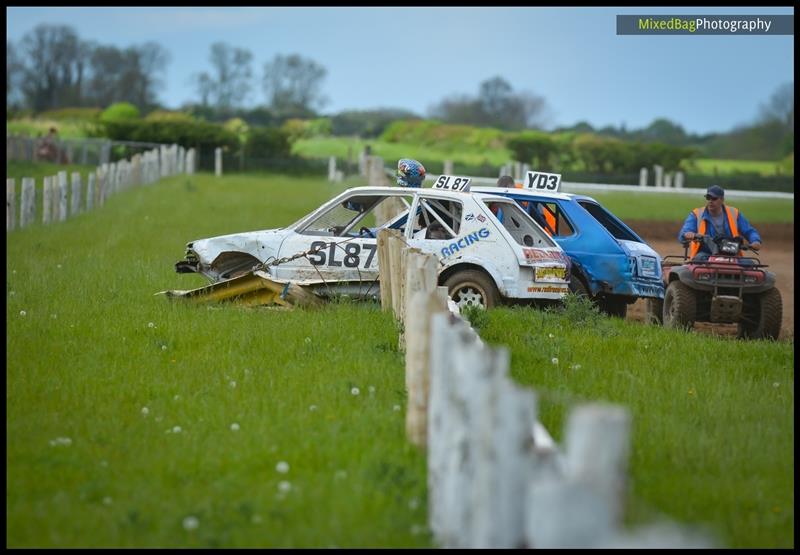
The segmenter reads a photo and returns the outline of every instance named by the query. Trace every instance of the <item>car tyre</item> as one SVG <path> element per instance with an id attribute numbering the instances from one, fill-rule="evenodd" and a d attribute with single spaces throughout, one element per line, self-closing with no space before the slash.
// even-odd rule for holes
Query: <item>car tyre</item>
<path id="1" fill-rule="evenodd" d="M 570 277 L 569 286 L 569 291 L 578 296 L 590 297 L 589 292 L 587 287 L 581 278 L 577 274 L 573 272 Z"/>
<path id="2" fill-rule="evenodd" d="M 693 326 L 697 313 L 695 292 L 690 287 L 677 280 L 670 283 L 666 290 L 663 305 L 663 322 L 666 328 L 685 329 L 689 329 Z"/>
<path id="3" fill-rule="evenodd" d="M 742 320 L 738 323 L 738 337 L 745 339 L 777 339 L 779 335 L 782 321 L 782 299 L 778 289 L 771 289 L 758 295 L 753 295 L 745 309 Z"/>
<path id="4" fill-rule="evenodd" d="M 477 306 L 483 308 L 493 308 L 499 304 L 500 295 L 491 277 L 479 270 L 465 270 L 459 271 L 448 277 L 444 284 L 447 288 L 450 296 L 460 309 L 470 306 Z"/>

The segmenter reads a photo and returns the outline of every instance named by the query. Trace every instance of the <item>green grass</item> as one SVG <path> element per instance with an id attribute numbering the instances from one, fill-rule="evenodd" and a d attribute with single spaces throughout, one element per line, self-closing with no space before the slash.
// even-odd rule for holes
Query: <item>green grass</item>
<path id="1" fill-rule="evenodd" d="M 511 153 L 506 149 L 478 149 L 435 147 L 402 143 L 389 143 L 378 140 L 368 140 L 340 137 L 318 137 L 310 139 L 299 139 L 293 146 L 293 153 L 304 157 L 319 158 L 334 156 L 344 159 L 350 158 L 354 162 L 358 160 L 358 156 L 366 144 L 370 146 L 373 155 L 380 156 L 387 160 L 397 160 L 401 158 L 414 158 L 420 160 L 425 164 L 435 161 L 440 162 L 450 159 L 456 164 L 462 163 L 470 165 L 479 165 L 485 163 L 501 166 L 510 160 Z"/>
<path id="2" fill-rule="evenodd" d="M 58 131 L 59 138 L 83 138 L 91 136 L 90 132 L 93 128 L 95 123 L 89 121 L 73 120 L 55 120 L 32 118 L 22 118 L 7 121 L 7 134 L 12 135 L 23 135 L 35 137 L 47 135 L 51 127 L 55 127 Z"/>
<path id="3" fill-rule="evenodd" d="M 676 222 L 676 233 L 692 208 L 706 205 L 703 197 L 696 198 L 690 195 L 628 192 L 600 192 L 592 191 L 584 193 L 598 201 L 623 221 L 631 219 L 644 220 L 671 220 Z M 758 198 L 730 199 L 729 204 L 741 210 L 748 220 L 755 225 L 759 223 L 794 223 L 794 199 L 768 199 Z M 735 191 L 731 191 L 729 195 L 735 195 Z"/>
<path id="4" fill-rule="evenodd" d="M 663 517 L 707 529 L 726 547 L 794 547 L 794 376 L 792 343 L 750 342 L 643 326 L 638 323 L 600 317 L 586 317 L 587 311 L 574 310 L 565 317 L 524 309 L 501 308 L 490 312 L 479 335 L 490 344 L 502 344 L 510 347 L 512 376 L 519 382 L 539 391 L 541 422 L 559 439 L 569 409 L 579 402 L 603 400 L 626 406 L 632 415 L 631 476 L 627 523 L 633 527 Z"/>
<path id="5" fill-rule="evenodd" d="M 164 289 L 188 289 L 206 283 L 201 276 L 175 274 L 172 264 L 183 256 L 185 243 L 197 238 L 287 225 L 354 182 L 331 186 L 322 178 L 293 178 L 277 175 L 226 177 L 202 174 L 176 177 L 111 196 L 103 208 L 47 227 L 39 224 L 7 234 L 7 547 L 329 547 L 431 547 L 427 530 L 425 455 L 404 439 L 404 366 L 393 319 L 373 304 L 335 304 L 316 310 L 245 309 L 234 306 L 192 306 L 153 295 Z M 627 405 L 634 415 L 630 523 L 644 522 L 657 514 L 712 526 L 727 546 L 793 546 L 793 344 L 729 341 L 612 321 L 547 314 L 529 309 L 498 309 L 484 317 L 480 333 L 487 342 L 510 345 L 514 378 L 542 390 L 544 424 L 558 437 L 567 405 L 579 399 L 606 399 Z M 181 524 L 188 515 L 198 518 L 199 528 L 187 531 Z M 71 438 L 70 446 L 49 444 L 62 436 Z M 285 475 L 275 470 L 282 460 L 291 467 Z M 286 495 L 278 490 L 281 480 L 292 484 Z"/>
<path id="6" fill-rule="evenodd" d="M 766 161 L 744 160 L 722 159 L 700 158 L 695 160 L 695 166 L 697 169 L 698 173 L 709 175 L 729 175 L 735 173 L 754 173 L 764 176 L 770 176 L 785 173 L 781 168 L 782 161 Z"/>

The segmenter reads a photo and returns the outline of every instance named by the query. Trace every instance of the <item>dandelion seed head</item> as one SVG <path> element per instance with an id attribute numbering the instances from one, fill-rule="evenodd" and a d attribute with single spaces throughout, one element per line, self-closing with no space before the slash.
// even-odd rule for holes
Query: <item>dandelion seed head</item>
<path id="1" fill-rule="evenodd" d="M 50 315 L 51 319 L 57 319 L 57 315 L 56 314 L 52 314 Z"/>
<path id="2" fill-rule="evenodd" d="M 355 396 L 359 395 L 360 391 L 358 387 L 353 387 L 351 390 L 351 394 Z"/>
<path id="3" fill-rule="evenodd" d="M 377 389 L 373 386 L 369 386 L 368 389 L 368 390 L 370 394 L 374 394 L 376 390 Z"/>
<path id="4" fill-rule="evenodd" d="M 188 531 L 194 530 L 199 527 L 199 520 L 195 517 L 190 515 L 184 518 L 182 524 L 184 529 Z"/>
<path id="5" fill-rule="evenodd" d="M 240 427 L 238 423 L 234 422 L 235 423 L 232 423 L 230 427 L 231 431 L 239 431 Z"/>
<path id="6" fill-rule="evenodd" d="M 778 388 L 780 385 L 780 383 L 779 382 L 775 382 L 772 384 L 774 388 Z"/>
<path id="7" fill-rule="evenodd" d="M 400 405 L 395 404 L 393 407 L 393 409 L 395 412 L 399 412 L 401 409 Z"/>
<path id="8" fill-rule="evenodd" d="M 310 344 L 311 342 L 311 338 L 309 337 L 305 337 L 304 341 L 306 344 Z"/>
<path id="9" fill-rule="evenodd" d="M 57 264 L 57 268 L 60 269 L 62 268 L 62 265 L 61 264 Z"/>
<path id="10" fill-rule="evenodd" d="M 162 345 L 161 347 L 162 351 L 166 351 L 167 350 L 167 346 L 166 345 Z"/>
<path id="11" fill-rule="evenodd" d="M 148 328 L 154 328 L 155 326 L 153 322 L 149 322 L 148 324 Z"/>
<path id="12" fill-rule="evenodd" d="M 317 406 L 312 404 L 311 406 L 310 404 L 309 410 L 313 412 L 314 411 L 316 411 L 318 407 Z"/>
<path id="13" fill-rule="evenodd" d="M 231 380 L 229 383 L 229 386 L 232 388 L 236 388 L 237 383 L 236 382 L 235 380 Z"/>
<path id="14" fill-rule="evenodd" d="M 25 310 L 21 310 L 19 314 L 24 317 L 27 314 Z"/>
<path id="15" fill-rule="evenodd" d="M 280 473 L 284 474 L 288 472 L 290 467 L 288 463 L 284 461 L 279 461 L 276 466 L 276 470 Z"/>
<path id="16" fill-rule="evenodd" d="M 182 428 L 179 426 L 175 426 L 172 428 L 172 432 L 177 434 L 182 432 Z"/>
<path id="17" fill-rule="evenodd" d="M 143 416 L 147 416 L 149 413 L 149 408 L 145 406 L 141 408 L 141 413 Z"/>
<path id="18" fill-rule="evenodd" d="M 282 493 L 288 493 L 291 489 L 291 483 L 287 481 L 282 481 L 278 483 L 278 490 Z"/>
<path id="19" fill-rule="evenodd" d="M 11 290 L 9 294 L 11 295 L 9 296 L 15 296 L 15 291 Z"/>
<path id="20" fill-rule="evenodd" d="M 557 365 L 559 361 L 557 357 L 553 357 L 551 360 L 552 364 Z"/>
<path id="21" fill-rule="evenodd" d="M 548 336 L 551 340 L 552 339 L 555 337 L 554 334 L 550 333 L 549 332 Z"/>

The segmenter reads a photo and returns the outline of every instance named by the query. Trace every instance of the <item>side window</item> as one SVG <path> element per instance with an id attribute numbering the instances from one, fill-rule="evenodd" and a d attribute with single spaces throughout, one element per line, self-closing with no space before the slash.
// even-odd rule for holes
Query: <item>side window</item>
<path id="1" fill-rule="evenodd" d="M 330 208 L 306 225 L 299 233 L 304 235 L 327 236 L 338 237 L 342 236 L 355 237 L 361 235 L 375 237 L 378 228 L 393 219 L 404 210 L 408 210 L 410 203 L 406 198 L 391 196 L 353 196 Z M 364 228 L 370 231 L 367 235 Z"/>
<path id="2" fill-rule="evenodd" d="M 519 204 L 510 201 L 506 202 L 493 202 L 487 203 L 490 210 L 502 225 L 519 245 L 531 247 L 553 247 L 555 244 L 548 234 L 534 224 L 532 220 L 536 221 L 529 213 L 521 208 Z"/>
<path id="3" fill-rule="evenodd" d="M 565 216 L 563 211 L 557 203 L 538 201 L 518 201 L 521 207 L 551 236 L 562 237 L 570 236 L 575 233 L 574 229 Z"/>
<path id="4" fill-rule="evenodd" d="M 432 198 L 420 198 L 416 215 L 413 220 L 413 237 L 437 240 L 447 240 L 455 238 L 459 234 L 463 209 L 461 203 L 456 201 Z"/>
<path id="5" fill-rule="evenodd" d="M 624 240 L 639 242 L 638 238 L 625 228 L 623 224 L 614 216 L 608 212 L 601 206 L 592 202 L 582 201 L 578 201 L 579 205 L 585 209 L 604 227 L 609 231 L 614 238 Z"/>

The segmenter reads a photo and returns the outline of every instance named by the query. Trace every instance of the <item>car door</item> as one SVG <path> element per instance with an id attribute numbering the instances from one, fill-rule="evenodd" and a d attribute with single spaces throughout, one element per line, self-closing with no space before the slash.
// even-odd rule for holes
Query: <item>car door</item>
<path id="1" fill-rule="evenodd" d="M 295 229 L 282 243 L 278 257 L 292 259 L 276 267 L 276 277 L 284 279 L 333 282 L 352 281 L 372 281 L 378 278 L 377 231 L 388 223 L 378 221 L 378 217 L 384 217 L 389 206 L 393 211 L 403 210 L 411 204 L 406 195 L 378 194 L 356 190 L 311 220 Z"/>

